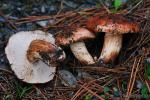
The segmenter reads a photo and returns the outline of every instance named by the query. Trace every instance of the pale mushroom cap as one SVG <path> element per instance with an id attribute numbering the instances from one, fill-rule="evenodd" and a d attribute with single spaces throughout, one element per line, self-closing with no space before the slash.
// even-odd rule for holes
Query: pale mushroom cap
<path id="1" fill-rule="evenodd" d="M 55 40 L 52 35 L 38 30 L 36 31 L 29 31 L 25 32 L 23 31 L 16 34 L 10 37 L 9 41 L 6 48 L 5 47 L 5 52 L 9 61 L 11 65 L 11 67 L 14 72 L 18 78 L 25 82 L 30 83 L 44 83 L 49 81 L 52 80 L 56 71 L 56 66 L 54 65 L 49 66 L 43 62 L 39 60 L 38 62 L 32 63 L 29 62 L 26 56 L 27 52 L 29 46 L 32 41 L 37 39 L 42 40 L 46 40 L 44 41 L 50 42 L 54 44 L 55 42 Z"/>

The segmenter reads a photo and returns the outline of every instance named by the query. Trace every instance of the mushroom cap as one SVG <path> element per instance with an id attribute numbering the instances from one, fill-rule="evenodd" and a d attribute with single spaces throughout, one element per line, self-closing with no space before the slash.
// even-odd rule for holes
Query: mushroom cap
<path id="1" fill-rule="evenodd" d="M 55 40 L 52 35 L 38 30 L 36 31 L 25 31 L 19 32 L 16 34 L 12 36 L 11 36 L 5 49 L 5 52 L 10 64 L 11 64 L 11 68 L 19 79 L 27 83 L 44 83 L 49 81 L 52 80 L 56 71 L 56 66 L 54 65 L 49 66 L 42 61 L 40 60 L 36 62 L 32 63 L 28 60 L 26 54 L 27 56 L 27 51 L 29 47 L 31 42 L 34 40 L 43 40 L 49 42 L 53 44 L 55 44 Z"/>
<path id="2" fill-rule="evenodd" d="M 137 23 L 129 20 L 124 17 L 122 16 L 124 15 L 118 14 L 106 14 L 102 16 L 99 16 L 93 17 L 88 20 L 86 24 L 87 24 L 87 28 L 95 32 L 103 32 L 117 34 L 133 33 L 135 33 L 139 31 L 139 27 Z"/>
<path id="3" fill-rule="evenodd" d="M 55 42 L 56 40 L 56 44 L 61 45 L 67 45 L 72 43 L 81 41 L 89 39 L 95 38 L 95 35 L 91 32 L 85 28 L 78 28 L 74 31 L 72 31 L 66 34 L 61 34 L 63 33 L 56 35 L 56 39 Z"/>

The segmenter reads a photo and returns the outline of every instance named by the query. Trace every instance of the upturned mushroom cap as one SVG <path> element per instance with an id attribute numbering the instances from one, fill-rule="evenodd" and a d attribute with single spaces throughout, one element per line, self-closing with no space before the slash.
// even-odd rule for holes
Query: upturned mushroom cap
<path id="1" fill-rule="evenodd" d="M 120 34 L 131 33 L 135 33 L 139 31 L 139 27 L 137 23 L 130 21 L 124 17 L 120 14 L 106 14 L 102 16 L 98 16 L 90 18 L 87 22 L 87 28 L 95 32 L 103 32 L 115 34 Z"/>
<path id="2" fill-rule="evenodd" d="M 12 36 L 11 36 L 5 49 L 5 52 L 10 64 L 12 69 L 18 78 L 23 81 L 29 83 L 44 83 L 49 81 L 52 80 L 56 71 L 56 63 L 46 63 L 49 61 L 46 61 L 47 59 L 43 57 L 45 53 L 48 53 L 52 55 L 48 56 L 49 57 L 53 56 L 56 53 L 53 51 L 60 49 L 58 50 L 62 50 L 60 48 L 55 46 L 55 40 L 52 35 L 41 31 L 36 30 L 38 31 L 30 31 L 24 32 L 26 31 L 19 32 L 16 34 Z M 61 57 L 65 57 L 64 51 L 61 56 L 57 57 L 61 59 L 63 58 Z M 44 54 L 39 54 L 42 53 Z M 45 56 L 47 57 L 46 54 Z M 40 60 L 37 60 L 38 59 Z"/>
<path id="3" fill-rule="evenodd" d="M 56 44 L 61 45 L 67 45 L 72 43 L 81 41 L 89 39 L 95 38 L 95 35 L 91 32 L 85 28 L 77 28 L 76 30 L 72 31 L 68 32 L 70 33 L 64 34 L 58 34 L 56 37 Z"/>

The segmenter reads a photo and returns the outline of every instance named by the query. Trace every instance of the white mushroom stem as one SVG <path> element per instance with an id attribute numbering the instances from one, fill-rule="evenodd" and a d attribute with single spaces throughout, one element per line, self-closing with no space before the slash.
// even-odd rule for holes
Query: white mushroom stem
<path id="1" fill-rule="evenodd" d="M 104 41 L 104 43 L 102 51 L 98 61 L 102 60 L 104 63 L 108 63 L 115 60 L 115 59 L 118 55 L 122 46 L 122 35 L 118 34 L 113 35 L 115 34 L 105 34 Z"/>
<path id="2" fill-rule="evenodd" d="M 93 58 L 89 53 L 86 47 L 84 42 L 78 42 L 70 44 L 70 47 L 72 52 L 77 59 L 81 62 L 85 64 L 94 64 L 95 62 Z"/>

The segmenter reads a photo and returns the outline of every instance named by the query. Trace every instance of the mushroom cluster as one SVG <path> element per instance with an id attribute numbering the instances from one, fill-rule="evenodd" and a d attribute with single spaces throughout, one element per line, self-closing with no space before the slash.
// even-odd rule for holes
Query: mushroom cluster
<path id="1" fill-rule="evenodd" d="M 103 48 L 101 52 L 99 59 L 98 57 L 98 62 L 103 61 L 104 63 L 108 63 L 115 60 L 115 59 L 118 55 L 121 49 L 122 45 L 123 34 L 130 33 L 134 33 L 139 32 L 139 28 L 138 24 L 132 21 L 130 21 L 121 15 L 119 14 L 104 14 L 106 15 L 93 17 L 88 20 L 86 24 L 86 27 L 78 27 L 68 30 L 70 31 L 66 34 L 62 33 L 58 34 L 54 38 L 51 34 L 40 31 L 34 31 L 20 32 L 10 37 L 9 41 L 5 49 L 6 54 L 9 61 L 12 69 L 18 78 L 25 82 L 30 83 L 44 83 L 49 81 L 52 80 L 56 71 L 56 67 L 58 62 L 62 61 L 66 58 L 64 51 L 58 46 L 64 46 L 69 45 L 72 52 L 77 59 L 82 63 L 87 65 L 91 64 L 95 64 L 96 62 L 88 51 L 85 45 L 84 41 L 95 38 L 97 34 L 101 32 L 105 32 L 104 43 Z"/>

